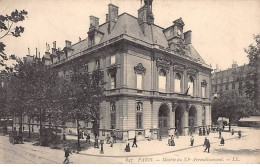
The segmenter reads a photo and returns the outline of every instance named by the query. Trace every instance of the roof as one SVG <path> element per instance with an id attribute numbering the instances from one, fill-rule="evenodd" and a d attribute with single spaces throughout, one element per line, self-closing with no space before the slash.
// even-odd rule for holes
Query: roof
<path id="1" fill-rule="evenodd" d="M 242 118 L 238 121 L 241 122 L 260 122 L 260 116 L 251 116 L 247 118 Z"/>
<path id="2" fill-rule="evenodd" d="M 129 36 L 150 44 L 156 44 L 165 48 L 169 48 L 169 46 L 168 42 L 164 33 L 164 28 L 161 27 L 153 24 L 148 26 L 147 32 L 143 33 L 141 27 L 138 22 L 138 18 L 135 17 L 127 13 L 124 13 L 120 15 L 119 14 L 118 19 L 113 28 L 112 28 L 110 33 L 109 34 L 108 29 L 109 23 L 107 22 L 99 26 L 98 31 L 104 33 L 103 37 L 101 39 L 100 43 L 102 43 L 119 36 L 123 34 L 127 34 Z M 73 53 L 72 51 L 72 56 L 76 56 L 81 54 L 79 53 L 87 49 L 88 49 L 88 40 L 87 38 L 83 40 L 73 45 L 72 44 Z M 205 62 L 199 54 L 192 45 L 187 46 L 189 50 L 188 52 L 188 56 L 198 60 L 199 59 L 201 63 L 205 64 Z"/>

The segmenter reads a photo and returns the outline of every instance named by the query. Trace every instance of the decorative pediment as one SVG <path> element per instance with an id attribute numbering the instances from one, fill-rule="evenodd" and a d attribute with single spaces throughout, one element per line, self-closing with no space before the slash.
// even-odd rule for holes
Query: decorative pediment
<path id="1" fill-rule="evenodd" d="M 201 86 L 207 86 L 208 82 L 207 84 L 206 80 L 204 80 L 201 82 Z"/>
<path id="2" fill-rule="evenodd" d="M 173 70 L 179 72 L 183 72 L 185 70 L 185 66 L 179 64 L 175 64 L 174 66 L 173 64 Z"/>
<path id="3" fill-rule="evenodd" d="M 163 68 L 164 69 L 169 70 L 171 62 L 164 59 L 157 59 L 156 63 L 157 67 Z"/>
<path id="4" fill-rule="evenodd" d="M 146 68 L 143 67 L 142 63 L 138 63 L 140 64 L 136 64 L 138 65 L 134 67 L 134 71 L 137 73 L 145 74 L 146 72 Z"/>
<path id="5" fill-rule="evenodd" d="M 187 71 L 187 73 L 191 75 L 195 75 L 197 72 L 197 70 L 192 68 L 188 68 Z"/>
<path id="6" fill-rule="evenodd" d="M 118 66 L 117 65 L 113 65 L 107 68 L 107 74 L 110 75 L 115 75 L 117 72 Z"/>

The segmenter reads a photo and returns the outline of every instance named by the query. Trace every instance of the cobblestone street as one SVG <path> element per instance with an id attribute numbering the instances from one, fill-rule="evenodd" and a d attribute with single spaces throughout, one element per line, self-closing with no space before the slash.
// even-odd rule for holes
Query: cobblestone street
<path id="1" fill-rule="evenodd" d="M 193 147 L 190 147 L 189 136 L 182 136 L 174 141 L 176 145 L 172 147 L 167 145 L 167 139 L 163 139 L 162 141 L 155 140 L 151 141 L 137 141 L 138 147 L 131 148 L 131 152 L 124 152 L 125 143 L 115 143 L 113 147 L 110 147 L 108 143 L 104 145 L 104 154 L 100 154 L 100 149 L 91 148 L 78 154 L 74 153 L 69 157 L 70 161 L 75 164 L 82 163 L 150 163 L 224 163 L 260 163 L 259 157 L 260 151 L 260 145 L 259 138 L 260 130 L 241 128 L 243 138 L 239 139 L 236 132 L 233 136 L 227 132 L 222 133 L 225 140 L 225 146 L 220 146 L 218 137 L 218 133 L 212 133 L 207 137 L 211 143 L 210 153 L 204 152 L 203 142 L 206 137 L 202 136 L 194 135 L 195 139 L 195 143 Z M 32 143 L 25 142 L 25 144 L 18 144 L 14 145 L 10 144 L 7 136 L 0 136 L 0 163 L 31 163 L 35 164 L 42 163 L 49 164 L 58 163 L 62 163 L 64 159 L 64 151 L 62 150 L 50 149 L 49 147 L 33 146 Z M 239 130 L 235 126 L 234 130 Z"/>

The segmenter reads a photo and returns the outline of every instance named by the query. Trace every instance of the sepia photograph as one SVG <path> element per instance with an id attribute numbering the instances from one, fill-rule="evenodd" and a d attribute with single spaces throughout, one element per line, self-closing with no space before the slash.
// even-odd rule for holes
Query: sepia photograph
<path id="1" fill-rule="evenodd" d="M 0 164 L 129 164 L 260 164 L 260 16 L 260 0 L 254 0 L 94 0 L 0 0 Z"/>

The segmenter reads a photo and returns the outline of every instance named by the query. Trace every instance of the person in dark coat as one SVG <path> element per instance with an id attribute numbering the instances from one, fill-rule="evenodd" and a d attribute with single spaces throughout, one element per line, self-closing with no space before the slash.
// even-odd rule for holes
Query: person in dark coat
<path id="1" fill-rule="evenodd" d="M 206 131 L 204 127 L 203 129 L 203 136 L 207 135 L 206 134 Z"/>
<path id="2" fill-rule="evenodd" d="M 194 143 L 194 136 L 192 136 L 190 140 L 191 144 L 192 147 Z"/>
<path id="3" fill-rule="evenodd" d="M 239 138 L 241 138 L 241 130 L 239 130 L 238 133 Z"/>
<path id="4" fill-rule="evenodd" d="M 89 144 L 90 142 L 90 134 L 87 134 L 87 140 Z"/>
<path id="5" fill-rule="evenodd" d="M 137 148 L 137 142 L 136 137 L 135 135 L 132 147 L 134 147 L 134 144 Z"/>
<path id="6" fill-rule="evenodd" d="M 129 140 L 128 138 L 125 149 L 126 152 L 130 152 L 130 147 Z"/>
<path id="7" fill-rule="evenodd" d="M 65 159 L 63 163 L 65 163 L 69 164 L 69 155 L 72 154 L 69 148 L 65 147 L 64 152 L 65 150 Z"/>
<path id="8" fill-rule="evenodd" d="M 211 130 L 207 129 L 207 135 L 209 135 L 210 131 Z"/>
<path id="9" fill-rule="evenodd" d="M 222 136 L 220 143 L 223 147 L 224 145 L 224 138 Z"/>
<path id="10" fill-rule="evenodd" d="M 234 135 L 234 129 L 232 129 L 231 132 L 232 135 Z"/>
<path id="11" fill-rule="evenodd" d="M 202 131 L 200 127 L 199 130 L 199 136 L 202 136 Z"/>
<path id="12" fill-rule="evenodd" d="M 209 139 L 205 138 L 204 144 L 206 147 L 204 151 L 205 153 L 206 151 L 207 149 L 209 154 L 210 149 L 210 144 Z"/>

